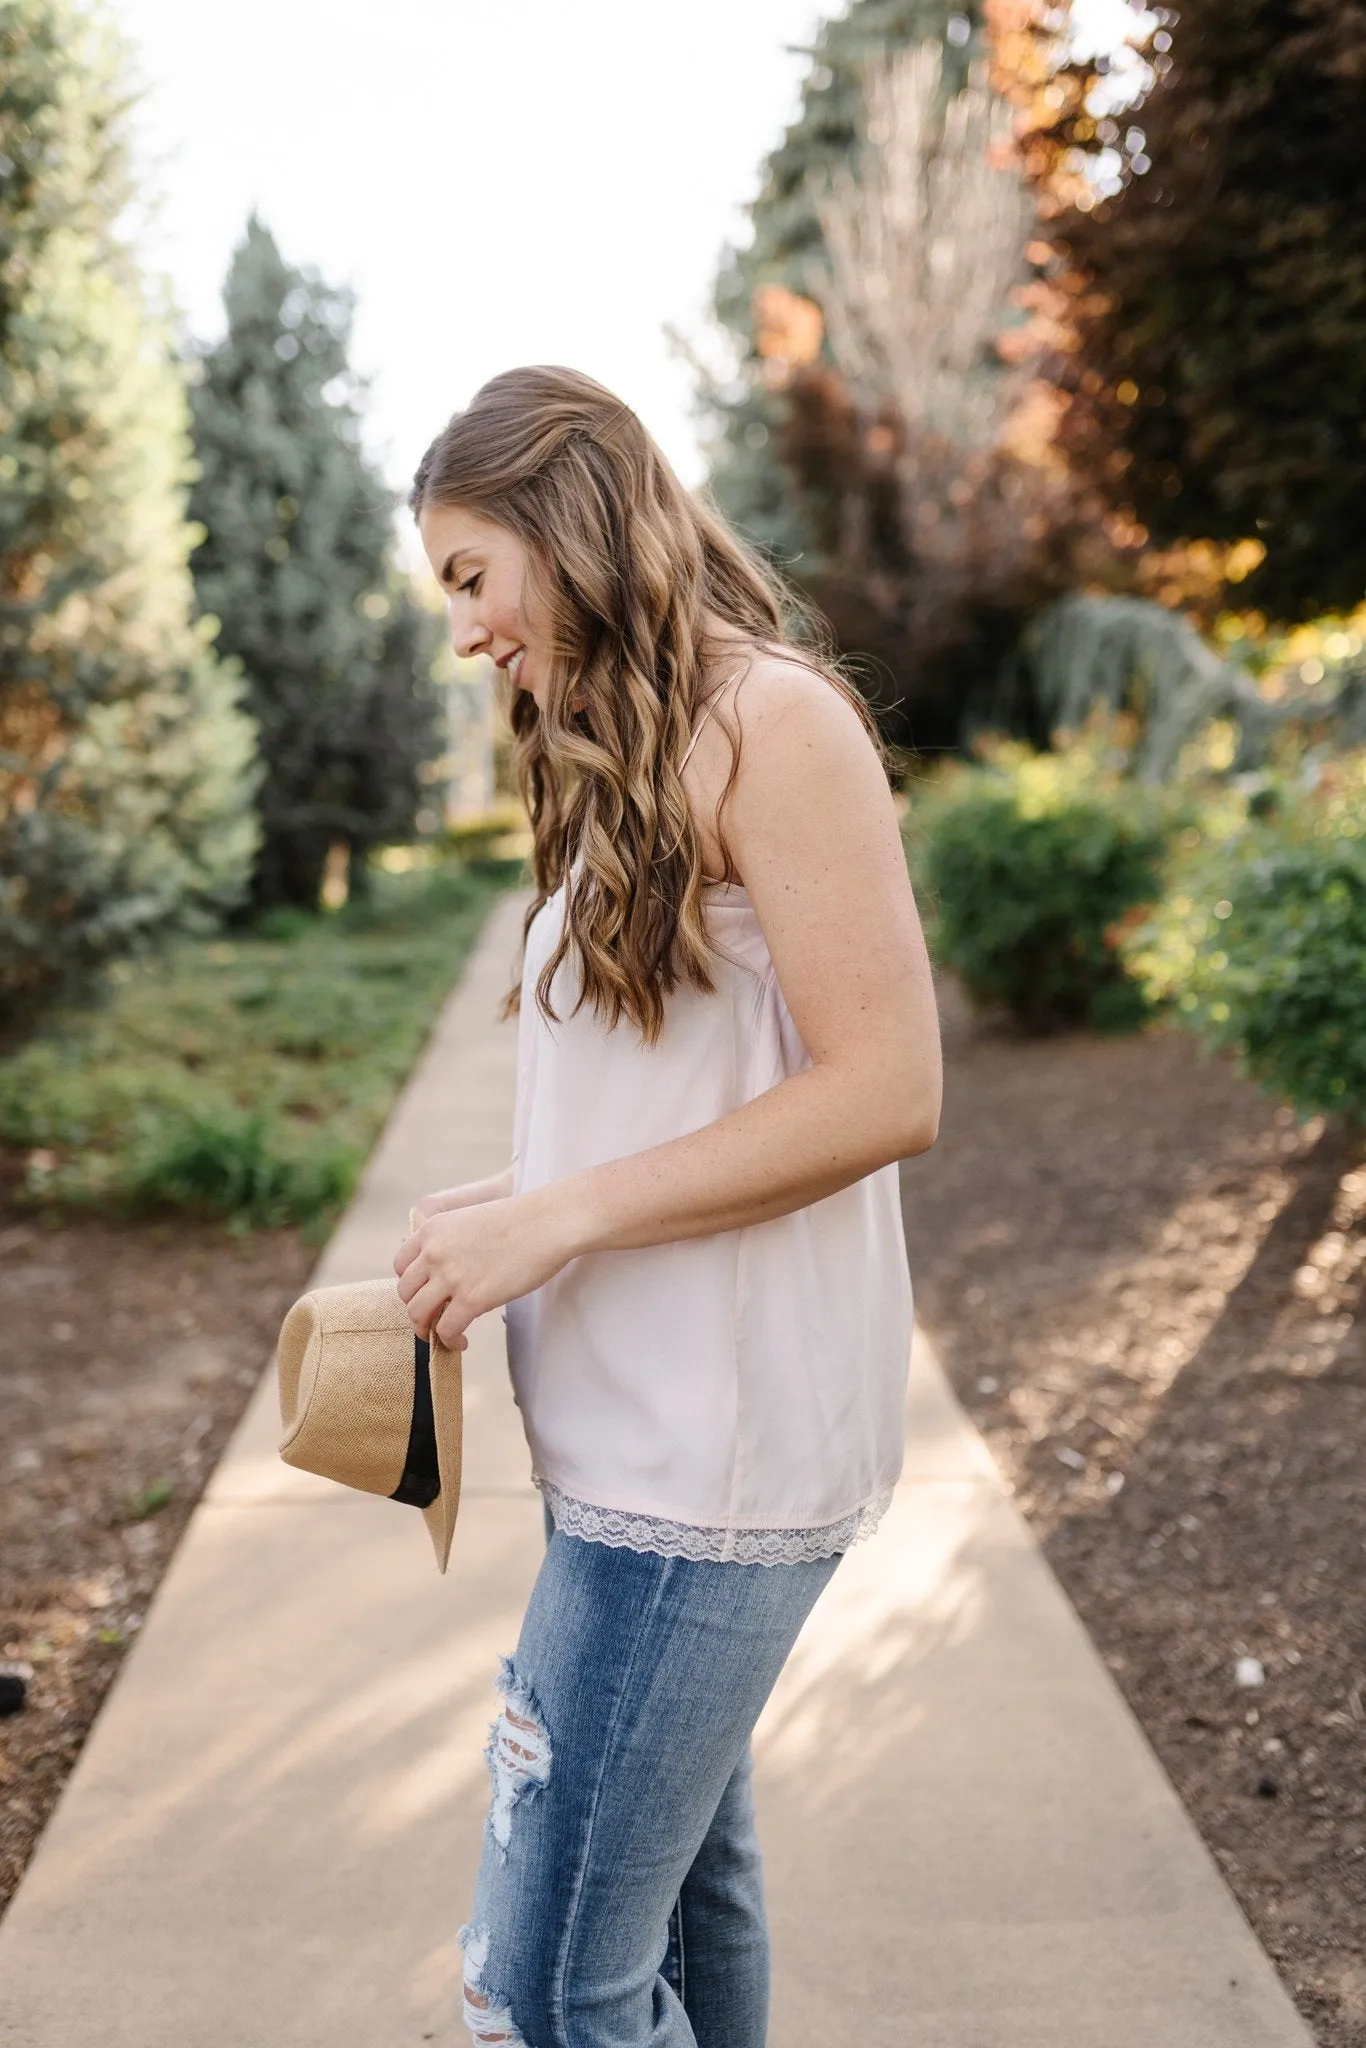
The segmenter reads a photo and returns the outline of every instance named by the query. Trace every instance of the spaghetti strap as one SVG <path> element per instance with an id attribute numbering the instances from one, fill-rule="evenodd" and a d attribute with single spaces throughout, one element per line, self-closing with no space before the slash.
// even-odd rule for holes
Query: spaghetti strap
<path id="1" fill-rule="evenodd" d="M 716 704 L 725 691 L 744 671 L 739 669 L 723 683 L 706 702 L 702 713 L 692 733 L 687 746 L 679 763 L 679 773 L 685 767 Z"/>

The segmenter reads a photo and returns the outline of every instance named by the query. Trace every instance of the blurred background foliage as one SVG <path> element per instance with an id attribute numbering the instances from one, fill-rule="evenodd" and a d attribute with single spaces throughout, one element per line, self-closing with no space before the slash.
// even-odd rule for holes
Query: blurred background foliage
<path id="1" fill-rule="evenodd" d="M 979 763 L 958 765 L 934 778 L 913 811 L 912 858 L 939 962 L 956 970 L 970 997 L 985 1007 L 1002 1007 L 1029 1031 L 1084 1024 L 1103 1030 L 1133 1028 L 1149 1013 L 1149 1002 L 1113 943 L 1113 930 L 1131 913 L 1157 899 L 1168 836 L 1186 813 L 1181 801 L 1124 776 L 1122 750 L 1106 745 L 1100 725 L 1055 753 L 1037 753 L 1022 741 L 985 742 Z"/>
<path id="2" fill-rule="evenodd" d="M 1109 62 L 1060 41 L 1057 12 L 1032 0 L 990 0 L 996 82 L 1018 112 L 1023 172 L 1039 206 L 1040 260 L 1030 301 L 1047 334 L 1044 370 L 1058 399 L 1057 439 L 1070 465 L 1158 550 L 1198 542 L 1257 547 L 1240 580 L 1240 598 L 1285 622 L 1357 606 L 1366 590 L 1366 537 L 1357 510 L 1366 480 L 1366 154 L 1360 146 L 1362 78 L 1366 76 L 1366 8 L 1357 0 L 1183 0 L 1179 12 L 1156 8 L 1138 31 L 1133 103 L 1114 107 Z"/>
<path id="3" fill-rule="evenodd" d="M 733 341 L 732 371 L 700 374 L 700 400 L 713 432 L 712 489 L 830 622 L 908 770 L 907 840 L 936 952 L 978 1002 L 1033 1030 L 1166 1019 L 1188 1026 L 1300 1111 L 1366 1119 L 1362 764 L 1366 747 L 1366 544 L 1355 508 L 1366 484 L 1366 161 L 1359 144 L 1366 5 L 1334 0 L 1186 0 L 1179 10 L 1131 7 L 1121 34 L 1098 39 L 1086 10 L 1043 0 L 987 0 L 979 7 L 857 0 L 816 37 L 799 115 L 767 162 L 747 248 L 723 255 L 715 306 Z"/>
<path id="4" fill-rule="evenodd" d="M 1139 9 L 1100 47 L 1080 8 L 1037 0 L 855 0 L 815 36 L 797 116 L 766 162 L 745 245 L 722 253 L 714 296 L 730 368 L 698 372 L 716 497 L 828 622 L 908 771 L 909 846 L 939 954 L 975 996 L 1034 1030 L 1174 1018 L 1299 1106 L 1363 1116 L 1360 763 L 1366 756 L 1366 547 L 1355 511 L 1366 469 L 1366 173 L 1354 112 L 1366 61 L 1366 0 Z M 184 1203 L 258 1221 L 328 1214 L 370 1132 L 369 1053 L 390 1086 L 485 884 L 514 870 L 526 823 L 505 807 L 444 831 L 439 795 L 449 737 L 438 617 L 395 558 L 395 501 L 361 444 L 365 394 L 350 365 L 352 302 L 249 221 L 225 283 L 225 333 L 211 347 L 178 341 L 129 240 L 128 60 L 95 0 L 13 0 L 0 17 L 0 1020 L 12 1046 L 57 1001 L 41 1032 L 0 1066 L 0 1139 L 24 1152 L 29 1197 Z M 419 989 L 379 929 L 406 933 L 417 905 L 445 931 Z M 263 995 L 222 978 L 222 944 L 249 954 Z M 264 971 L 270 948 L 293 949 L 289 976 Z"/>
<path id="5" fill-rule="evenodd" d="M 353 303 L 310 272 L 285 264 L 270 231 L 254 217 L 232 262 L 225 288 L 226 333 L 194 358 L 191 405 L 198 474 L 189 506 L 204 533 L 191 561 L 200 605 L 218 624 L 216 647 L 239 665 L 258 730 L 263 772 L 256 797 L 262 836 L 251 880 L 254 904 L 316 906 L 331 848 L 343 847 L 359 887 L 371 847 L 409 834 L 420 799 L 419 769 L 440 752 L 432 668 L 443 640 L 439 616 L 419 609 L 394 566 L 396 499 L 362 449 L 357 385 L 347 360 Z"/>
<path id="6" fill-rule="evenodd" d="M 241 707 L 242 681 L 214 655 L 209 634 L 195 620 L 185 493 L 191 458 L 183 380 L 169 352 L 167 325 L 151 304 L 119 225 L 131 193 L 123 51 L 97 16 L 67 0 L 13 0 L 0 13 L 0 1011 L 20 1010 L 56 983 L 164 930 L 207 922 L 242 900 L 256 845 L 254 731 Z"/>
<path id="7" fill-rule="evenodd" d="M 1210 685 L 1210 661 L 1195 649 L 1232 612 L 1261 632 L 1355 610 L 1366 593 L 1360 522 L 1352 517 L 1365 464 L 1366 160 L 1355 144 L 1366 8 L 1305 0 L 1286 11 L 1253 0 L 1131 12 L 1128 40 L 1093 49 L 1073 8 L 1030 0 L 991 0 L 980 8 L 857 0 L 816 38 L 799 116 L 767 163 L 746 249 L 723 256 L 715 304 L 735 343 L 733 374 L 703 377 L 700 396 L 714 432 L 712 486 L 729 512 L 786 566 L 864 675 L 892 740 L 926 755 L 995 728 L 1047 745 L 1059 703 L 1084 699 L 1097 650 L 1111 674 L 1123 654 L 1127 708 L 1136 711 L 1179 670 L 1197 693 Z"/>
<path id="8" fill-rule="evenodd" d="M 441 608 L 416 596 L 397 559 L 396 499 L 361 445 L 364 392 L 349 363 L 352 302 L 311 271 L 286 264 L 263 221 L 249 221 L 225 283 L 225 333 L 212 347 L 186 343 L 140 267 L 133 234 L 130 58 L 101 6 L 82 0 L 11 0 L 0 12 L 0 1044 L 0 1138 L 6 1179 L 26 1202 L 144 1212 L 169 1207 L 255 1225 L 325 1227 L 340 1205 L 497 889 L 520 871 L 520 859 L 494 859 L 510 832 L 500 813 L 492 841 L 443 845 L 440 785 L 446 776 Z"/>
<path id="9" fill-rule="evenodd" d="M 1145 913 L 1115 934 L 1124 965 L 1148 1001 L 1164 1004 L 1212 1050 L 1231 1049 L 1254 1078 L 1306 1117 L 1324 1113 L 1366 1125 L 1366 1004 L 1363 1000 L 1363 963 L 1366 959 L 1366 749 L 1316 759 L 1287 750 L 1272 768 L 1212 791 L 1171 843 L 1163 887 Z"/>
<path id="10" fill-rule="evenodd" d="M 102 1004 L 62 1007 L 49 1014 L 43 1031 L 0 1063 L 0 1142 L 22 1154 L 21 1197 L 38 1206 L 93 1206 L 131 1215 L 178 1209 L 253 1226 L 295 1223 L 323 1235 L 354 1186 L 355 1178 L 497 891 L 521 868 L 518 861 L 469 866 L 434 859 L 394 874 L 377 866 L 368 893 L 330 916 L 277 907 L 251 926 L 215 941 L 183 941 L 159 953 L 116 964 Z"/>
<path id="11" fill-rule="evenodd" d="M 729 515 L 760 544 L 799 564 L 813 545 L 820 524 L 818 505 L 808 503 L 779 445 L 790 415 L 780 371 L 765 376 L 764 363 L 805 367 L 818 359 L 822 330 L 819 322 L 796 335 L 785 330 L 793 299 L 814 300 L 826 261 L 818 207 L 821 178 L 858 165 L 864 149 L 866 70 L 889 55 L 929 40 L 946 47 L 948 22 L 974 20 L 980 9 L 965 13 L 942 0 L 854 0 L 848 10 L 823 24 L 814 44 L 796 119 L 764 163 L 758 195 L 747 211 L 753 238 L 744 246 L 723 251 L 713 298 L 717 319 L 740 343 L 739 372 L 729 383 L 708 379 L 701 394 L 713 420 L 712 486 Z"/>
<path id="12" fill-rule="evenodd" d="M 443 775 L 440 613 L 416 600 L 396 559 L 395 497 L 361 447 L 362 388 L 349 367 L 351 300 L 309 271 L 286 264 L 262 221 L 251 219 L 225 282 L 226 333 L 211 348 L 182 343 L 137 260 L 129 55 L 102 7 L 77 0 L 15 0 L 0 12 L 0 1026 L 15 1031 L 112 961 L 153 941 L 286 903 L 316 911 L 326 879 L 334 899 L 365 888 L 375 847 L 441 825 L 427 789 Z"/>
<path id="13" fill-rule="evenodd" d="M 913 786 L 905 823 L 908 857 L 921 892 L 932 951 L 980 1007 L 999 1010 L 1032 1033 L 1085 1024 L 1104 1030 L 1132 1028 L 1154 1018 L 1191 1030 L 1210 1051 L 1229 1051 L 1256 1081 L 1303 1116 L 1327 1115 L 1366 1125 L 1366 749 L 1315 748 L 1289 727 L 1268 762 L 1254 771 L 1232 772 L 1239 734 L 1230 720 L 1212 720 L 1183 750 L 1171 775 L 1156 785 L 1130 772 L 1138 724 L 1099 711 L 1080 733 L 1058 735 L 1047 753 L 1016 740 L 981 741 L 975 759 L 941 767 Z"/>

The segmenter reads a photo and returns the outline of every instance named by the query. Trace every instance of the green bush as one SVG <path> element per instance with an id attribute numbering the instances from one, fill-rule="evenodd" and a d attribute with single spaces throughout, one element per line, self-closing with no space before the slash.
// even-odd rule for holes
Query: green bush
<path id="1" fill-rule="evenodd" d="M 352 1148 L 331 1145 L 294 1158 L 276 1149 L 267 1119 L 261 1114 L 224 1113 L 220 1110 L 194 1113 L 180 1123 L 158 1128 L 131 1161 L 125 1189 L 134 1207 L 145 1212 L 167 1207 L 205 1216 L 225 1216 L 254 1228 L 307 1222 L 321 1213 L 333 1213 L 347 1198 L 360 1162 Z"/>
<path id="2" fill-rule="evenodd" d="M 289 905 L 279 905 L 263 912 L 252 921 L 251 930 L 254 937 L 286 943 L 300 937 L 310 929 L 318 913 Z"/>
<path id="3" fill-rule="evenodd" d="M 980 1005 L 1002 1006 L 1028 1030 L 1083 1023 L 1110 1030 L 1136 1027 L 1149 1009 L 1142 991 L 1127 973 L 1116 947 L 1116 927 L 1138 907 L 1157 898 L 1166 837 L 1175 813 L 1173 800 L 1128 782 L 1099 762 L 1095 748 L 1079 742 L 1053 754 L 1037 754 L 1021 743 L 996 742 L 980 764 L 956 765 L 930 782 L 912 804 L 911 861 L 927 897 L 930 939 L 937 960 L 957 971 L 970 997 Z"/>
<path id="4" fill-rule="evenodd" d="M 1301 1116 L 1330 1112 L 1366 1122 L 1366 754 L 1328 764 L 1307 787 L 1286 776 L 1259 778 L 1227 815 L 1203 830 L 1190 826 L 1178 844 L 1167 891 L 1150 914 L 1123 933 L 1121 949 L 1149 999 L 1171 1003 L 1175 1014 L 1211 1049 L 1233 1049 L 1246 1071 L 1270 1092 L 1290 1102 Z"/>

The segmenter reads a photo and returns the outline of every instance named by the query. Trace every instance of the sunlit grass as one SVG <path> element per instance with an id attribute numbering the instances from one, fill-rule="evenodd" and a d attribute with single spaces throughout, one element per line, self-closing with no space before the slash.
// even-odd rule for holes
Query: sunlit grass
<path id="1" fill-rule="evenodd" d="M 164 955 L 114 969 L 100 1004 L 59 1013 L 25 1046 L 0 1062 L 0 1142 L 20 1152 L 25 1199 L 39 1205 L 91 1205 L 128 1214 L 168 1209 L 229 1218 L 238 1227 L 296 1223 L 318 1234 L 342 1206 L 434 1019 L 510 871 L 449 864 L 402 873 L 375 872 L 370 895 L 331 915 L 278 912 L 248 933 L 181 945 Z"/>

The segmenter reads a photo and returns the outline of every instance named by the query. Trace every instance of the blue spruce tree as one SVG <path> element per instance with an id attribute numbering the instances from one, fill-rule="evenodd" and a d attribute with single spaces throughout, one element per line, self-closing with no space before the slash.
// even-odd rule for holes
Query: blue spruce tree
<path id="1" fill-rule="evenodd" d="M 202 353 L 191 397 L 199 472 L 191 507 L 205 533 L 192 563 L 201 606 L 218 621 L 218 647 L 240 663 L 259 730 L 263 775 L 258 794 L 262 839 L 253 880 L 255 904 L 316 907 L 328 851 L 337 842 L 351 850 L 353 884 L 364 882 L 364 855 L 374 843 L 409 832 L 420 798 L 419 768 L 435 751 L 436 697 L 429 677 L 439 627 L 413 604 L 393 566 L 395 498 L 362 450 L 355 384 L 348 365 L 351 298 L 284 260 L 269 230 L 253 217 L 232 262 L 225 288 L 226 334 Z"/>

